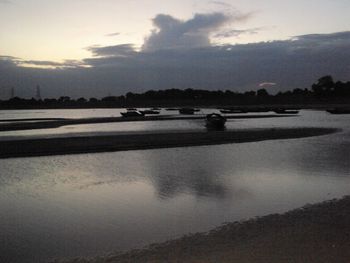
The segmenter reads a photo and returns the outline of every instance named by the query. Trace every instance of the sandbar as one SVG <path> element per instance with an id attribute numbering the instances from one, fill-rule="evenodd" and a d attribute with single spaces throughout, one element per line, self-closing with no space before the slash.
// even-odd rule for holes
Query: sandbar
<path id="1" fill-rule="evenodd" d="M 67 137 L 54 137 L 32 138 L 0 141 L 0 158 L 40 156 L 70 154 L 119 151 L 150 149 L 176 147 L 195 146 L 221 144 L 251 142 L 267 140 L 289 139 L 325 135 L 339 131 L 338 129 L 328 128 L 270 128 L 262 129 L 231 130 L 223 131 L 201 131 L 169 132 L 130 134 L 86 135 Z"/>

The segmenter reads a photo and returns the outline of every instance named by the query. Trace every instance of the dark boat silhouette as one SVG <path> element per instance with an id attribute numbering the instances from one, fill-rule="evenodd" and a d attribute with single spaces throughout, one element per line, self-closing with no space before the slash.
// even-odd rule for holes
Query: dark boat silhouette
<path id="1" fill-rule="evenodd" d="M 195 111 L 195 109 L 191 108 L 181 108 L 180 110 L 179 108 L 179 113 L 182 114 L 186 114 L 193 115 Z"/>
<path id="2" fill-rule="evenodd" d="M 160 111 L 152 110 L 153 109 L 149 110 L 140 110 L 140 114 L 141 113 L 144 115 L 155 115 L 160 113 Z"/>
<path id="3" fill-rule="evenodd" d="M 144 115 L 143 113 L 138 111 L 131 110 L 126 112 L 123 112 L 119 113 L 124 117 L 143 117 Z"/>
<path id="4" fill-rule="evenodd" d="M 333 109 L 329 109 L 325 110 L 329 113 L 334 114 L 350 114 L 350 108 L 335 108 Z"/>
<path id="5" fill-rule="evenodd" d="M 226 118 L 221 115 L 216 113 L 214 113 L 206 115 L 206 126 L 209 128 L 216 129 L 220 129 L 224 128 L 226 122 Z"/>
<path id="6" fill-rule="evenodd" d="M 241 113 L 245 113 L 248 112 L 242 109 L 221 109 L 220 112 L 224 114 L 232 114 Z"/>
<path id="7" fill-rule="evenodd" d="M 283 109 L 274 109 L 273 111 L 278 114 L 298 114 L 299 112 L 299 110 Z"/>

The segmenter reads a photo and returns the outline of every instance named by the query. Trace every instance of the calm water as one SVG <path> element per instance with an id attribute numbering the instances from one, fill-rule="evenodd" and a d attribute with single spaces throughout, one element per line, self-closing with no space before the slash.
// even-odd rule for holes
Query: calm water
<path id="1" fill-rule="evenodd" d="M 282 212 L 304 205 L 350 194 L 350 116 L 336 116 L 314 111 L 302 111 L 299 117 L 266 119 L 232 120 L 227 124 L 229 129 L 272 127 L 332 127 L 343 128 L 342 132 L 324 136 L 300 139 L 267 141 L 250 143 L 107 153 L 8 159 L 0 160 L 0 262 L 44 262 L 50 258 L 100 255 L 114 251 L 137 247 L 177 237 L 192 232 L 205 231 L 226 222 L 277 212 Z M 73 126 L 73 132 L 97 132 L 101 131 L 118 132 L 183 129 L 203 129 L 202 124 L 196 121 L 175 121 L 171 122 L 130 123 L 126 125 L 108 124 Z M 52 134 L 52 130 L 42 130 L 37 133 L 33 131 L 16 135 Z M 94 110 L 98 116 L 111 116 L 110 110 Z M 63 113 L 72 117 L 81 114 L 81 109 Z M 44 112 L 39 117 L 46 117 L 53 111 Z M 0 133 L 0 138 L 13 134 Z M 65 133 L 61 127 L 55 134 Z M 92 110 L 83 110 L 88 117 Z M 32 113 L 26 118 L 31 118 L 37 113 Z M 3 113 L 3 118 L 12 115 Z"/>

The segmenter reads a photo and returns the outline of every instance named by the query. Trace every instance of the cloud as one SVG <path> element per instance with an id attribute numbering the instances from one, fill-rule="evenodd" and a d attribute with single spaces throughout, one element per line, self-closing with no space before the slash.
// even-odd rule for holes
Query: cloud
<path id="1" fill-rule="evenodd" d="M 225 2 L 221 1 L 209 1 L 210 4 L 212 4 L 227 8 L 231 8 L 232 6 L 229 4 Z"/>
<path id="2" fill-rule="evenodd" d="M 108 94 L 119 95 L 129 92 L 141 92 L 151 89 L 184 88 L 197 88 L 213 90 L 226 89 L 243 92 L 261 87 L 269 87 L 269 92 L 273 93 L 282 90 L 290 90 L 296 88 L 309 88 L 312 83 L 322 76 L 331 74 L 336 79 L 346 81 L 350 80 L 350 32 L 339 32 L 328 34 L 313 34 L 294 37 L 288 40 L 235 45 L 209 46 L 195 46 L 191 48 L 179 48 L 176 44 L 174 48 L 162 49 L 155 49 L 151 52 L 147 51 L 135 51 L 131 44 L 108 46 L 94 46 L 89 48 L 93 56 L 82 61 L 65 61 L 56 65 L 59 70 L 52 69 L 24 68 L 19 66 L 24 62 L 18 58 L 6 56 L 0 57 L 0 85 L 15 86 L 19 96 L 33 96 L 35 85 L 40 84 L 44 97 L 68 95 L 74 97 L 102 97 Z M 42 61 L 25 61 L 34 64 L 44 64 L 53 66 L 58 62 Z M 33 91 L 27 88 L 33 86 Z M 172 24 L 171 18 L 168 27 Z"/>
<path id="3" fill-rule="evenodd" d="M 223 38 L 238 37 L 241 35 L 246 34 L 250 34 L 250 35 L 254 34 L 258 34 L 263 28 L 259 27 L 257 28 L 253 28 L 240 30 L 236 29 L 227 30 L 214 34 L 214 36 L 212 37 L 219 38 Z"/>
<path id="4" fill-rule="evenodd" d="M 0 4 L 12 4 L 13 2 L 9 0 L 0 0 Z"/>
<path id="5" fill-rule="evenodd" d="M 209 34 L 216 31 L 234 18 L 218 11 L 217 13 L 203 14 L 195 14 L 193 18 L 184 21 L 175 18 L 169 15 L 161 14 L 157 15 L 152 21 L 155 28 L 145 40 L 142 50 L 145 51 L 153 51 L 163 49 L 187 49 L 210 46 Z"/>
<path id="6" fill-rule="evenodd" d="M 99 57 L 122 56 L 127 56 L 132 54 L 135 52 L 134 48 L 132 44 L 120 44 L 122 45 L 106 46 L 102 47 L 98 46 L 92 46 L 87 48 L 87 50 L 91 51 L 94 57 L 95 56 Z"/>
<path id="7" fill-rule="evenodd" d="M 350 31 L 346 31 L 344 32 L 339 32 L 327 34 L 309 34 L 297 36 L 295 38 L 300 41 L 328 41 L 332 42 L 341 41 L 345 41 L 343 40 L 349 41 L 350 39 Z"/>
<path id="8" fill-rule="evenodd" d="M 263 82 L 261 83 L 257 86 L 262 87 L 268 87 L 275 86 L 278 84 L 274 82 Z"/>
<path id="9" fill-rule="evenodd" d="M 104 36 L 111 37 L 119 36 L 121 34 L 119 32 L 116 32 L 114 33 L 107 34 Z"/>

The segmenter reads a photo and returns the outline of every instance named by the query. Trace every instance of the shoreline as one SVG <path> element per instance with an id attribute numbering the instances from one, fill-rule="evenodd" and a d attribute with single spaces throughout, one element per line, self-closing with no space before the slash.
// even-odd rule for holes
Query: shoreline
<path id="1" fill-rule="evenodd" d="M 251 142 L 281 139 L 292 139 L 324 135 L 334 133 L 341 130 L 332 128 L 270 128 L 266 129 L 258 129 L 218 131 L 183 132 L 163 133 L 127 134 L 86 136 L 72 137 L 57 137 L 11 140 L 0 141 L 0 158 L 28 157 L 39 156 L 74 154 L 121 151 L 166 148 L 196 146 Z"/>
<path id="2" fill-rule="evenodd" d="M 279 263 L 283 262 L 304 263 L 348 263 L 350 258 L 350 196 L 346 196 L 340 199 L 335 199 L 301 207 L 282 214 L 272 214 L 241 221 L 226 223 L 208 232 L 186 235 L 180 238 L 150 245 L 141 249 L 136 249 L 125 252 L 117 252 L 104 256 L 92 258 L 58 259 L 49 262 L 53 263 L 103 263 L 107 262 L 114 263 L 135 263 L 148 262 L 157 263 L 166 262 L 171 263 L 176 262 L 193 263 L 197 262 L 206 263 L 212 262 L 229 263 Z"/>

